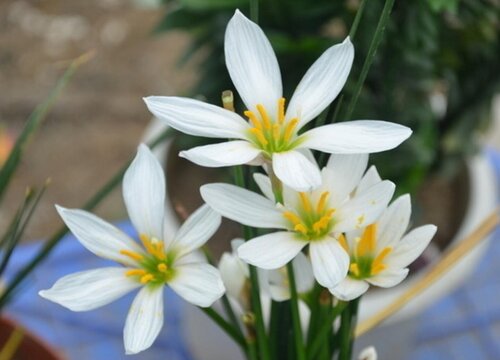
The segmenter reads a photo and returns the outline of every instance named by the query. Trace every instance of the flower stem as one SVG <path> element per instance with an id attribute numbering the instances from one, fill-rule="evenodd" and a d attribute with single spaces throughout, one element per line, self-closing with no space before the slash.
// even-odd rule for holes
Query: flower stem
<path id="1" fill-rule="evenodd" d="M 233 326 L 229 323 L 219 314 L 211 308 L 199 308 L 208 316 L 227 334 L 240 346 L 244 349 L 246 345 L 244 338 L 239 334 Z"/>
<path id="2" fill-rule="evenodd" d="M 360 298 L 350 301 L 346 309 L 341 315 L 341 323 L 339 331 L 340 338 L 339 355 L 339 360 L 350 360 L 351 358 L 353 341 L 354 339 L 354 331 L 356 324 L 358 306 Z"/>
<path id="3" fill-rule="evenodd" d="M 362 0 L 362 1 L 358 9 L 354 20 L 349 33 L 349 37 L 351 38 L 351 42 L 354 39 L 356 32 L 366 4 L 367 0 Z"/>
<path id="4" fill-rule="evenodd" d="M 254 23 L 258 24 L 259 16 L 259 0 L 250 0 L 250 18 Z"/>
<path id="5" fill-rule="evenodd" d="M 306 354 L 303 340 L 302 335 L 302 330 L 299 311 L 298 306 L 298 296 L 296 287 L 294 271 L 292 262 L 290 261 L 287 265 L 287 269 L 289 281 L 290 290 L 291 298 L 291 309 L 293 326 L 294 338 L 296 353 L 296 360 L 306 360 Z"/>

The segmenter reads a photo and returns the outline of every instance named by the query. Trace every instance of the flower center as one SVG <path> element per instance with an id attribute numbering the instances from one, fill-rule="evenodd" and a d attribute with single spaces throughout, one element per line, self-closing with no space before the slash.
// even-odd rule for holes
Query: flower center
<path id="1" fill-rule="evenodd" d="M 357 279 L 365 279 L 374 276 L 378 274 L 387 268 L 387 266 L 384 262 L 385 258 L 392 252 L 392 247 L 385 247 L 378 253 L 376 253 L 377 238 L 377 224 L 375 223 L 366 227 L 361 237 L 355 239 L 356 244 L 350 252 L 348 243 L 343 235 L 339 236 L 339 241 L 343 248 L 351 255 L 349 273 L 350 276 Z"/>
<path id="2" fill-rule="evenodd" d="M 329 191 L 321 192 L 321 194 L 314 207 L 310 198 L 306 193 L 302 192 L 299 193 L 300 206 L 298 212 L 286 211 L 282 215 L 293 225 L 293 230 L 306 240 L 314 240 L 323 238 L 327 234 L 329 233 L 333 224 L 333 216 L 335 209 L 328 207 Z"/>
<path id="3" fill-rule="evenodd" d="M 174 271 L 172 267 L 173 261 L 173 257 L 168 255 L 165 251 L 163 242 L 155 238 L 151 238 L 141 233 L 140 239 L 146 251 L 146 255 L 140 254 L 140 253 L 128 250 L 121 250 L 120 253 L 129 257 L 137 262 L 138 266 L 139 267 L 128 270 L 125 274 L 126 276 L 133 277 L 138 281 L 143 284 L 159 285 L 169 281 L 174 276 Z"/>
<path id="4" fill-rule="evenodd" d="M 282 152 L 287 151 L 297 146 L 300 140 L 296 137 L 298 121 L 299 122 L 298 118 L 293 118 L 289 120 L 285 120 L 285 99 L 281 97 L 278 101 L 278 111 L 275 117 L 270 115 L 262 104 L 257 105 L 258 114 L 248 110 L 243 112 L 253 126 L 249 131 L 254 144 L 269 155 L 275 152 Z"/>

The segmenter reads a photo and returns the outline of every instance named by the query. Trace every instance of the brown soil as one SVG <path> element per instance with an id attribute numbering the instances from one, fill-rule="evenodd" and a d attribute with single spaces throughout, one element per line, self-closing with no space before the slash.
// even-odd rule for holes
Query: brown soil
<path id="1" fill-rule="evenodd" d="M 0 229 L 4 229 L 21 200 L 26 186 L 42 184 L 49 176 L 52 182 L 26 235 L 28 239 L 47 237 L 60 224 L 52 204 L 56 203 L 70 207 L 78 207 L 106 181 L 132 155 L 151 116 L 140 98 L 153 94 L 178 94 L 186 91 L 193 80 L 191 68 L 177 69 L 175 64 L 188 39 L 179 33 L 153 37 L 150 31 L 163 15 L 164 9 L 147 9 L 134 6 L 134 2 L 114 0 L 65 1 L 57 0 L 32 1 L 0 1 L 0 125 L 16 136 L 34 107 L 45 98 L 70 60 L 92 49 L 96 50 L 96 57 L 80 69 L 52 110 L 46 121 L 28 147 L 27 152 L 2 204 L 0 211 Z M 124 212 L 120 194 L 116 191 L 99 210 L 100 214 L 110 220 L 124 218 Z"/>

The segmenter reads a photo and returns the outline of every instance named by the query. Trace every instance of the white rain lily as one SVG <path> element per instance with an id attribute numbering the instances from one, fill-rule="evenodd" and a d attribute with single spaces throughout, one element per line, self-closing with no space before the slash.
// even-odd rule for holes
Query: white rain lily
<path id="1" fill-rule="evenodd" d="M 301 132 L 305 125 L 315 118 L 334 100 L 345 84 L 353 62 L 354 48 L 349 38 L 340 44 L 332 46 L 323 53 L 306 73 L 297 87 L 286 109 L 282 91 L 281 75 L 276 56 L 269 41 L 258 25 L 252 22 L 237 10 L 227 26 L 225 37 L 225 59 L 230 76 L 247 109 L 244 113 L 248 121 L 231 111 L 199 101 L 186 98 L 153 96 L 143 99 L 151 112 L 177 130 L 195 136 L 233 139 L 227 142 L 197 147 L 183 152 L 179 155 L 199 165 L 210 167 L 219 167 L 246 164 L 259 165 L 270 162 L 278 178 L 285 184 L 298 191 L 308 191 L 320 185 L 321 179 L 319 170 L 300 150 L 312 149 L 330 153 L 358 154 L 379 152 L 394 148 L 410 136 L 411 130 L 404 126 L 382 121 L 362 120 L 336 123 Z"/>
<path id="2" fill-rule="evenodd" d="M 398 198 L 384 211 L 379 220 L 363 229 L 349 232 L 339 240 L 350 256 L 350 263 L 348 276 L 338 285 L 329 289 L 331 293 L 341 300 L 347 301 L 357 298 L 368 290 L 369 285 L 373 285 L 386 288 L 395 286 L 405 279 L 409 271 L 407 266 L 415 260 L 425 249 L 438 229 L 433 225 L 426 225 L 418 227 L 404 235 L 408 227 L 411 213 L 410 195 L 403 195 Z"/>
<path id="3" fill-rule="evenodd" d="M 368 155 L 332 155 L 327 166 L 321 170 L 322 183 L 320 187 L 310 192 L 298 192 L 284 186 L 283 197 L 283 204 L 276 203 L 269 178 L 258 173 L 254 178 L 265 196 L 228 184 L 209 184 L 201 187 L 201 194 L 206 203 L 223 216 L 249 226 L 263 228 L 281 229 L 282 230 L 254 238 L 239 247 L 238 254 L 246 262 L 264 269 L 278 269 L 297 256 L 305 246 L 309 244 L 309 253 L 315 278 L 322 286 L 330 288 L 338 284 L 347 274 L 349 266 L 349 256 L 337 240 L 338 234 L 362 228 L 374 222 L 386 207 L 392 197 L 395 186 L 389 181 L 381 181 L 358 191 L 352 196 L 353 191 L 360 181 L 366 168 Z M 363 178 L 360 183 L 367 183 Z M 370 176 L 370 170 L 366 176 Z"/>
<path id="4" fill-rule="evenodd" d="M 201 307 L 207 307 L 223 295 L 225 289 L 218 270 L 199 258 L 195 252 L 210 238 L 220 225 L 221 217 L 206 205 L 201 207 L 191 215 L 175 234 L 169 233 L 170 229 L 164 229 L 165 178 L 160 164 L 145 145 L 140 145 L 136 157 L 126 172 L 123 182 L 123 195 L 131 221 L 139 235 L 142 246 L 114 226 L 86 211 L 74 209 L 67 209 L 57 206 L 57 210 L 66 224 L 83 246 L 98 256 L 118 262 L 121 266 L 100 268 L 76 273 L 61 278 L 50 289 L 39 292 L 41 296 L 74 311 L 88 311 L 105 305 L 135 289 L 141 288 L 133 302 L 127 317 L 124 332 L 125 349 L 127 354 L 137 353 L 150 347 L 158 335 L 163 325 L 163 292 L 165 284 L 170 286 L 176 293 L 189 302 Z"/>

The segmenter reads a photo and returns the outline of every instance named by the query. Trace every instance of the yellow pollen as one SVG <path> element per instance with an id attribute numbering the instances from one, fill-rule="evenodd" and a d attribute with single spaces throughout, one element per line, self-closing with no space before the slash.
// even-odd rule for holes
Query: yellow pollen
<path id="1" fill-rule="evenodd" d="M 359 267 L 357 263 L 352 263 L 349 268 L 350 272 L 354 274 L 355 276 L 359 276 L 360 272 Z"/>
<path id="2" fill-rule="evenodd" d="M 294 228 L 294 230 L 303 234 L 303 235 L 307 235 L 307 229 L 301 222 L 300 224 L 296 224 Z"/>
<path id="3" fill-rule="evenodd" d="M 261 122 L 257 119 L 256 115 L 251 111 L 248 110 L 244 112 L 245 116 L 247 116 L 254 127 L 258 129 L 262 130 L 262 126 Z"/>
<path id="4" fill-rule="evenodd" d="M 268 115 L 266 110 L 262 104 L 258 104 L 257 106 L 257 110 L 258 110 L 260 114 L 265 128 L 269 130 L 271 127 L 271 122 Z"/>
<path id="5" fill-rule="evenodd" d="M 339 243 L 346 252 L 349 252 L 349 247 L 345 237 L 344 234 L 341 234 L 337 239 Z"/>
<path id="6" fill-rule="evenodd" d="M 358 243 L 357 250 L 357 256 L 361 257 L 371 253 L 375 250 L 376 245 L 377 223 L 370 225 L 366 227 Z"/>
<path id="7" fill-rule="evenodd" d="M 142 269 L 133 269 L 126 271 L 125 275 L 128 276 L 142 276 L 146 274 L 146 271 Z"/>
<path id="8" fill-rule="evenodd" d="M 319 201 L 317 205 L 317 210 L 316 208 L 317 213 L 321 213 L 323 212 L 325 208 L 326 202 L 330 194 L 328 191 L 326 191 L 322 193 Z"/>
<path id="9" fill-rule="evenodd" d="M 148 273 L 148 274 L 142 276 L 140 280 L 141 283 L 144 284 L 145 284 L 153 280 L 154 278 L 154 276 L 152 274 Z"/>
<path id="10" fill-rule="evenodd" d="M 133 251 L 127 250 L 123 249 L 125 250 L 120 250 L 120 254 L 127 256 L 133 259 L 134 260 L 139 261 L 143 260 L 143 256 L 142 255 L 138 253 Z"/>
<path id="11" fill-rule="evenodd" d="M 294 130 L 298 123 L 298 119 L 297 118 L 293 118 L 286 126 L 285 132 L 284 135 L 284 139 L 285 141 L 289 141 L 291 138 Z"/>
<path id="12" fill-rule="evenodd" d="M 159 271 L 164 273 L 166 272 L 168 268 L 166 264 L 165 263 L 161 263 L 157 265 L 158 272 Z"/>
<path id="13" fill-rule="evenodd" d="M 273 137 L 275 140 L 279 140 L 280 136 L 280 131 L 281 129 L 279 124 L 274 124 L 273 127 Z"/>
<path id="14" fill-rule="evenodd" d="M 262 146 L 266 146 L 268 143 L 261 129 L 257 128 L 251 128 L 249 131 L 254 134 L 257 138 L 257 139 L 261 144 Z"/>
<path id="15" fill-rule="evenodd" d="M 285 211 L 283 214 L 284 217 L 295 225 L 300 224 L 301 224 L 302 221 L 301 220 L 297 215 L 292 212 L 288 211 Z"/>
<path id="16" fill-rule="evenodd" d="M 278 121 L 281 126 L 284 122 L 285 118 L 285 98 L 280 98 L 278 101 Z"/>
<path id="17" fill-rule="evenodd" d="M 307 195 L 303 192 L 299 192 L 300 199 L 303 207 L 306 212 L 311 212 L 312 208 L 310 201 Z"/>

